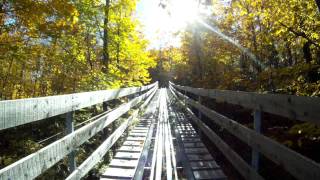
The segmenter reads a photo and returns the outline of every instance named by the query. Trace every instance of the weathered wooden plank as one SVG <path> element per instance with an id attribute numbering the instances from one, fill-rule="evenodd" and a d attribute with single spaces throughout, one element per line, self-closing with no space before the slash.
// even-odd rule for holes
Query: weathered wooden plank
<path id="1" fill-rule="evenodd" d="M 207 160 L 213 160 L 213 157 L 209 154 L 187 154 L 187 156 L 188 160 L 192 161 Z"/>
<path id="2" fill-rule="evenodd" d="M 175 166 L 172 166 L 171 151 L 171 136 L 172 136 L 170 131 L 169 130 L 168 112 L 167 101 L 166 91 L 163 91 L 164 100 L 163 107 L 162 115 L 163 123 L 163 130 L 164 146 L 165 160 L 167 180 L 171 180 L 173 174 L 175 170 L 176 172 Z M 175 168 L 172 168 L 173 167 Z"/>
<path id="3" fill-rule="evenodd" d="M 172 86 L 178 89 L 192 93 L 201 96 L 209 97 L 217 100 L 217 101 L 240 105 L 247 108 L 252 109 L 258 109 L 262 111 L 286 117 L 295 120 L 309 121 L 320 125 L 320 98 L 316 97 L 305 97 L 289 95 L 271 94 L 262 94 L 251 92 L 232 91 L 224 90 L 205 89 L 199 88 L 194 88 L 185 86 L 181 86 L 172 84 Z"/>
<path id="4" fill-rule="evenodd" d="M 149 179 L 152 179 L 153 180 L 155 175 L 156 160 L 158 149 L 159 138 L 160 128 L 160 123 L 158 120 L 157 125 L 157 127 L 156 132 L 154 145 L 153 152 L 152 161 L 151 166 Z"/>
<path id="5" fill-rule="evenodd" d="M 185 130 L 188 130 L 192 132 L 196 132 L 195 131 L 192 126 L 193 125 L 177 125 L 177 128 Z"/>
<path id="6" fill-rule="evenodd" d="M 249 180 L 250 179 L 255 180 L 259 179 L 262 180 L 263 178 L 252 168 L 235 152 L 218 136 L 210 129 L 210 131 L 209 132 L 209 128 L 203 124 L 200 124 L 200 126 L 202 129 L 202 130 L 206 129 L 206 134 L 212 142 L 214 142 L 219 149 L 234 166 L 238 171 L 239 173 L 243 175 L 244 178 Z"/>
<path id="7" fill-rule="evenodd" d="M 261 132 L 261 111 L 257 110 L 254 110 L 254 130 L 258 133 L 260 134 Z M 260 156 L 259 152 L 254 149 L 252 149 L 251 164 L 252 167 L 257 171 L 259 171 L 259 166 Z"/>
<path id="8" fill-rule="evenodd" d="M 151 142 L 153 132 L 155 124 L 151 124 L 150 130 L 148 131 L 148 135 L 144 144 L 144 145 L 138 164 L 137 162 L 136 171 L 134 177 L 134 179 L 143 179 L 144 168 L 146 164 L 149 153 Z M 152 106 L 154 109 L 154 113 L 157 108 L 153 106 Z"/>
<path id="9" fill-rule="evenodd" d="M 227 178 L 223 172 L 222 170 L 197 170 L 193 171 L 193 173 L 196 179 L 203 179 L 218 180 L 227 179 Z"/>
<path id="10" fill-rule="evenodd" d="M 189 143 L 184 143 L 184 147 L 187 148 L 200 148 L 205 147 L 203 143 L 201 142 L 197 142 L 193 143 L 191 142 L 187 142 Z"/>
<path id="11" fill-rule="evenodd" d="M 184 149 L 183 143 L 180 136 L 180 132 L 182 132 L 182 130 L 176 128 L 175 131 L 177 145 L 176 147 L 177 155 L 179 159 L 183 166 L 183 171 L 187 179 L 192 180 L 194 180 L 195 179 L 193 173 L 192 174 L 192 169 L 189 163 L 185 152 Z M 181 125 L 181 122 L 180 122 L 183 117 L 180 117 L 177 112 L 170 110 L 172 117 L 170 118 L 174 121 L 172 122 L 179 124 L 177 125 Z"/>
<path id="12" fill-rule="evenodd" d="M 122 124 L 112 135 L 108 137 L 106 141 L 101 144 L 81 165 L 71 174 L 65 179 L 69 179 L 68 180 L 72 179 L 76 180 L 79 179 L 89 172 L 89 170 L 103 158 L 103 157 L 112 146 L 121 136 L 125 130 L 131 123 L 133 119 L 137 117 L 138 113 L 138 110 L 123 123 Z M 124 169 L 129 171 L 125 175 L 126 177 L 130 171 L 130 175 L 132 170 L 133 169 Z M 121 168 L 107 168 L 111 171 L 113 170 L 111 169 L 123 169 Z M 112 175 L 116 176 L 116 173 Z M 137 154 L 135 153 L 129 153 L 132 154 Z M 120 152 L 121 155 L 123 153 L 121 152 Z"/>
<path id="13" fill-rule="evenodd" d="M 168 89 L 166 89 L 166 98 L 168 102 L 167 104 L 166 102 L 166 114 L 168 121 L 168 132 L 170 133 L 169 140 L 170 148 L 171 152 L 172 166 L 173 167 L 172 169 L 174 177 L 175 180 L 178 180 L 178 174 L 177 167 L 176 154 L 174 146 L 173 139 L 177 139 L 174 137 L 173 137 L 171 133 L 172 133 L 171 125 L 173 122 L 169 115 L 169 108 L 168 104 L 170 104 L 169 101 Z M 172 122 L 169 122 L 170 121 Z"/>
<path id="14" fill-rule="evenodd" d="M 143 146 L 143 142 L 137 141 L 126 141 L 122 144 L 124 145 L 133 146 Z"/>
<path id="15" fill-rule="evenodd" d="M 127 136 L 127 141 L 140 141 L 144 142 L 145 138 L 146 137 L 133 137 L 129 136 L 128 138 Z"/>
<path id="16" fill-rule="evenodd" d="M 72 133 L 28 156 L 0 170 L 0 179 L 31 179 L 36 177 L 52 166 L 68 154 L 86 141 L 111 123 L 116 119 L 130 110 L 134 106 L 135 106 L 148 96 L 150 99 L 150 94 L 154 93 L 155 89 L 151 89 L 146 93 L 134 99 L 127 103 L 122 105 L 114 110 L 105 115 L 100 117 L 96 120 L 78 129 Z M 32 167 L 32 171 L 30 171 L 29 167 Z"/>
<path id="17" fill-rule="evenodd" d="M 114 157 L 114 158 L 121 159 L 139 159 L 140 155 L 140 152 L 118 152 Z"/>
<path id="18" fill-rule="evenodd" d="M 138 155 L 135 155 L 133 164 L 132 162 L 130 166 L 126 165 L 122 165 L 119 163 L 126 163 L 126 161 L 131 160 L 133 159 L 129 159 L 133 157 L 123 156 L 123 154 L 127 155 L 125 154 L 127 153 L 122 153 L 122 154 L 118 152 L 134 152 L 140 154 L 143 147 L 143 141 L 141 145 L 142 146 L 132 146 L 124 145 L 119 149 L 117 154 L 116 154 L 115 158 L 119 158 L 120 154 L 121 157 L 120 158 L 124 158 L 126 159 L 113 159 L 110 165 L 110 167 L 126 168 L 130 168 L 129 167 L 134 170 L 135 170 L 138 165 L 141 161 L 141 155 L 138 162 Z M 146 109 L 142 117 L 148 116 L 149 110 L 155 108 L 154 106 L 156 103 L 154 99 Z M 146 120 L 142 120 L 140 119 L 145 119 L 143 118 L 139 118 L 140 120 L 140 123 L 138 124 L 142 124 L 146 122 Z M 115 177 L 113 178 L 118 178 L 119 180 L 119 177 Z M 127 142 L 132 142 L 130 141 L 124 141 Z M 110 171 L 108 168 L 107 171 Z M 149 132 L 149 134 L 151 133 L 153 132 Z M 155 99 L 157 97 L 156 95 Z M 113 174 L 114 176 L 116 175 L 114 174 Z M 103 177 L 100 178 L 103 179 Z M 119 164 L 114 164 L 117 163 Z M 133 142 L 135 142 L 134 140 Z M 132 153 L 128 153 L 130 154 Z M 105 175 L 104 177 L 106 177 Z M 135 149 L 132 149 L 133 148 Z M 132 151 L 133 150 L 135 151 Z M 110 179 L 110 176 L 109 177 Z"/>
<path id="19" fill-rule="evenodd" d="M 186 128 L 181 128 L 179 127 L 180 130 L 184 130 L 183 131 L 182 133 L 187 134 L 197 134 L 197 132 L 192 128 L 194 127 Z"/>
<path id="20" fill-rule="evenodd" d="M 145 130 L 146 131 L 150 128 L 146 127 L 136 127 L 133 129 L 139 131 L 140 130 L 144 131 Z"/>
<path id="21" fill-rule="evenodd" d="M 183 138 L 191 138 L 189 139 L 193 138 L 198 139 L 199 137 L 199 139 L 201 138 L 197 135 L 199 134 L 192 134 L 182 133 L 181 136 Z"/>
<path id="22" fill-rule="evenodd" d="M 108 168 L 106 172 L 101 175 L 103 177 L 107 178 L 107 177 L 115 179 L 121 179 L 126 178 L 124 179 L 128 178 L 132 179 L 133 175 L 134 177 L 135 169 L 129 169 L 113 168 Z"/>
<path id="23" fill-rule="evenodd" d="M 129 136 L 136 137 L 146 137 L 147 135 L 147 133 L 131 133 L 133 132 L 129 133 Z"/>
<path id="24" fill-rule="evenodd" d="M 142 130 L 137 129 L 133 129 L 133 130 L 129 132 L 134 133 L 148 133 L 149 130 L 148 129 Z"/>
<path id="25" fill-rule="evenodd" d="M 65 129 L 66 134 L 70 134 L 70 133 L 74 132 L 74 125 L 73 120 L 74 112 L 69 112 L 67 113 L 66 114 L 66 122 L 65 120 L 66 131 Z M 68 158 L 68 163 L 69 169 L 71 172 L 75 170 L 76 166 L 76 161 L 75 157 L 76 155 L 75 151 L 71 151 L 73 152 L 69 153 Z"/>
<path id="26" fill-rule="evenodd" d="M 80 109 L 117 98 L 127 96 L 132 94 L 150 89 L 157 86 L 157 83 L 146 86 L 129 88 L 118 89 L 99 91 L 79 93 L 66 95 L 51 96 L 45 97 L 24 99 L 3 101 L 0 101 L 0 130 L 5 129 L 40 120 Z"/>
<path id="27" fill-rule="evenodd" d="M 180 134 L 185 135 L 194 135 L 198 134 L 194 131 L 193 130 L 182 129 L 180 129 L 184 131 Z"/>
<path id="28" fill-rule="evenodd" d="M 162 167 L 162 155 L 161 153 L 161 158 L 159 154 L 161 152 L 162 154 L 162 145 L 160 145 L 160 144 L 162 140 L 162 132 L 161 134 L 162 128 L 162 121 L 160 117 L 161 116 L 162 116 L 161 112 L 162 112 L 162 92 L 161 90 L 159 94 L 158 103 L 159 109 L 157 115 L 158 113 L 157 130 L 156 128 L 155 139 L 153 149 L 153 153 L 152 160 L 151 164 L 150 171 L 149 179 L 154 179 L 159 180 L 157 179 L 161 178 L 161 172 L 159 172 L 159 169 L 163 168 L 158 166 L 160 163 Z M 161 161 L 161 162 L 159 161 L 160 159 Z"/>
<path id="29" fill-rule="evenodd" d="M 188 113 L 191 115 L 191 119 L 195 122 L 199 122 L 198 125 L 199 127 L 202 131 L 216 146 L 225 156 L 229 161 L 238 171 L 245 179 L 252 180 L 263 180 L 263 178 L 252 168 L 234 151 L 230 148 L 228 144 L 227 144 L 213 131 L 206 125 L 198 119 L 192 111 L 183 104 L 185 103 L 177 97 L 178 93 L 172 89 L 171 90 L 172 95 L 176 98 L 183 108 L 186 108 Z"/>
<path id="30" fill-rule="evenodd" d="M 234 166 L 238 171 L 245 179 L 252 180 L 263 180 L 263 178 L 252 168 L 235 152 L 217 135 L 208 127 L 204 124 L 199 124 L 199 126 L 207 136 L 218 148 Z"/>
<path id="31" fill-rule="evenodd" d="M 87 158 L 75 171 L 67 177 L 68 180 L 73 179 L 71 180 L 75 180 L 79 179 L 89 172 L 90 169 L 101 160 L 106 153 L 111 147 L 119 138 L 123 133 L 127 127 L 131 124 L 132 119 L 134 119 L 138 114 L 139 110 L 143 109 L 150 101 L 153 97 L 156 91 L 153 91 L 149 97 L 146 100 L 140 107 L 138 110 L 137 110 L 123 123 L 122 124 L 112 135 L 108 137 L 106 141 L 105 141 Z M 152 91 L 153 90 L 151 90 L 148 92 Z"/>
<path id="32" fill-rule="evenodd" d="M 161 180 L 162 176 L 163 156 L 163 151 L 164 129 L 164 123 L 162 118 L 163 114 L 163 103 L 165 103 L 165 101 L 163 96 L 162 89 L 160 92 L 160 97 L 159 114 L 159 133 L 158 140 L 156 160 L 156 161 L 155 180 Z"/>
<path id="33" fill-rule="evenodd" d="M 134 168 L 136 167 L 139 161 L 137 160 L 133 160 L 117 159 L 113 159 L 109 165 L 111 167 L 121 167 Z"/>
<path id="34" fill-rule="evenodd" d="M 137 125 L 137 127 L 147 127 L 151 124 L 149 123 L 145 123 Z"/>
<path id="35" fill-rule="evenodd" d="M 135 169 L 129 169 L 113 168 L 108 168 L 106 172 L 101 175 L 101 176 L 106 178 L 107 177 L 108 177 L 116 179 L 128 178 L 132 179 L 133 175 L 134 177 Z"/>
<path id="36" fill-rule="evenodd" d="M 133 136 L 134 137 L 135 136 L 140 137 L 144 137 L 148 135 L 148 132 L 142 132 L 144 133 L 138 132 L 139 133 L 135 132 L 130 132 L 128 136 Z"/>
<path id="37" fill-rule="evenodd" d="M 312 160 L 288 148 L 283 145 L 246 127 L 206 107 L 197 103 L 197 102 L 188 98 L 186 101 L 187 103 L 201 111 L 205 115 L 219 125 L 224 128 L 237 137 L 258 151 L 264 154 L 272 160 L 277 163 L 282 165 L 285 169 L 295 177 L 302 180 L 307 179 L 313 180 L 320 179 L 320 165 Z M 178 96 L 183 96 L 181 93 L 177 92 Z"/>
<path id="38" fill-rule="evenodd" d="M 111 176 L 107 176 L 105 177 L 101 177 L 100 180 L 130 180 L 133 178 L 129 177 L 117 177 Z"/>
<path id="39" fill-rule="evenodd" d="M 181 133 L 187 133 L 185 134 L 189 133 L 192 134 L 196 134 L 197 133 L 193 128 L 193 126 L 191 130 L 191 128 L 183 128 L 179 127 L 176 129 L 178 129 L 184 132 Z"/>
<path id="40" fill-rule="evenodd" d="M 208 150 L 205 148 L 185 148 L 185 153 L 189 154 L 193 154 L 197 153 L 201 154 L 205 153 L 209 154 Z"/>
<path id="41" fill-rule="evenodd" d="M 214 161 L 199 161 L 197 162 L 190 162 L 190 165 L 192 169 L 201 169 L 206 168 L 217 169 L 221 167 Z"/>
<path id="42" fill-rule="evenodd" d="M 157 117 L 157 113 L 159 102 L 159 92 L 156 97 L 157 100 L 152 102 L 149 107 L 150 108 L 147 108 L 144 114 L 142 119 L 146 119 L 151 121 L 150 130 L 148 131 L 148 135 L 145 141 L 142 153 L 141 154 L 138 165 L 136 168 L 136 172 L 133 179 L 142 179 L 145 165 L 148 159 L 149 150 L 153 133 L 154 131 L 155 124 L 155 120 Z M 146 118 L 147 117 L 149 118 Z"/>
<path id="43" fill-rule="evenodd" d="M 142 128 L 149 126 L 150 125 L 138 125 L 135 127 Z"/>
<path id="44" fill-rule="evenodd" d="M 183 142 L 201 142 L 201 139 L 199 138 L 191 138 L 183 137 L 185 138 L 181 138 Z"/>
<path id="45" fill-rule="evenodd" d="M 122 146 L 116 151 L 121 152 L 141 152 L 143 148 L 144 147 L 130 146 Z"/>

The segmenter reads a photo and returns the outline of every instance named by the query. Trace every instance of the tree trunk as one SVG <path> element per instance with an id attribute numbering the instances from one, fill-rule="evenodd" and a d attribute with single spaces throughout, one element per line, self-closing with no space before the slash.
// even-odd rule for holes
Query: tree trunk
<path id="1" fill-rule="evenodd" d="M 311 42 L 310 43 L 309 41 L 305 43 L 303 47 L 304 58 L 307 64 L 310 64 L 312 60 L 311 49 L 310 50 Z"/>
<path id="2" fill-rule="evenodd" d="M 104 65 L 105 66 L 103 71 L 106 73 L 107 71 L 108 73 L 109 64 L 110 62 L 109 57 L 108 44 L 109 46 L 108 35 L 108 31 L 109 17 L 110 1 L 111 0 L 106 0 L 105 13 L 104 22 L 104 26 L 103 43 L 103 59 L 102 61 Z"/>
<path id="3" fill-rule="evenodd" d="M 318 50 L 317 51 L 316 55 L 317 59 L 317 64 L 320 65 L 320 49 Z"/>
<path id="4" fill-rule="evenodd" d="M 7 99 L 7 97 L 5 97 L 5 89 L 7 85 L 8 79 L 11 73 L 12 66 L 13 64 L 14 58 L 12 57 L 10 62 L 9 65 L 8 69 L 3 80 L 2 85 L 2 91 L 0 93 L 0 98 L 3 99 Z"/>
<path id="5" fill-rule="evenodd" d="M 252 40 L 253 48 L 254 52 L 253 52 L 256 57 L 258 53 L 257 37 L 256 31 L 255 28 L 256 27 L 254 21 L 253 19 L 250 25 L 252 36 Z M 253 66 L 257 74 L 259 74 L 261 71 L 260 63 L 259 65 L 257 62 L 253 62 Z M 246 6 L 247 13 L 250 14 L 251 12 L 248 6 Z M 256 58 L 260 59 L 259 57 Z"/>
<path id="6" fill-rule="evenodd" d="M 239 62 L 240 70 L 241 74 L 245 74 L 246 70 L 245 72 L 246 66 L 245 59 L 245 55 L 243 52 L 240 56 L 240 60 L 239 58 L 240 64 Z"/>
<path id="7" fill-rule="evenodd" d="M 320 0 L 315 0 L 318 7 L 319 13 L 320 11 Z"/>
<path id="8" fill-rule="evenodd" d="M 292 66 L 293 64 L 293 58 L 291 48 L 289 43 L 286 43 L 287 54 L 288 66 Z"/>
<path id="9" fill-rule="evenodd" d="M 90 49 L 91 45 L 91 37 L 89 31 L 88 31 L 86 35 L 85 41 L 86 41 L 87 50 L 86 57 L 88 64 L 89 62 L 90 70 L 93 70 L 93 64 L 91 58 L 91 53 Z"/>
<path id="10" fill-rule="evenodd" d="M 269 49 L 270 49 L 270 53 L 269 60 L 270 58 L 271 67 L 276 68 L 280 67 L 279 66 L 279 53 L 276 48 L 275 45 L 274 41 L 273 40 L 272 44 Z"/>
<path id="11" fill-rule="evenodd" d="M 117 24 L 117 35 L 119 39 L 117 43 L 117 51 L 116 58 L 118 69 L 120 66 L 120 25 L 121 27 L 120 19 Z M 122 14 L 120 9 L 119 17 L 121 18 Z"/>
<path id="12" fill-rule="evenodd" d="M 203 80 L 203 63 L 201 47 L 201 41 L 199 31 L 198 29 L 195 29 L 194 34 L 194 45 L 193 50 L 194 48 L 196 58 L 196 62 L 198 67 L 196 71 L 198 75 L 198 78 L 201 80 Z"/>

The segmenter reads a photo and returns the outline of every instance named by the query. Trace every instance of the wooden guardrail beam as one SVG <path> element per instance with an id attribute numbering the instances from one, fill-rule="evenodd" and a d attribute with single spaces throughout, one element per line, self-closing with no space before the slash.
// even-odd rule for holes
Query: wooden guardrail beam
<path id="1" fill-rule="evenodd" d="M 207 97 L 215 99 L 219 102 L 226 102 L 232 104 L 239 105 L 246 108 L 253 109 L 258 109 L 265 112 L 278 115 L 289 118 L 289 119 L 307 121 L 315 123 L 320 125 L 320 98 L 316 97 L 306 97 L 289 95 L 275 94 L 262 94 L 251 92 L 220 90 L 211 89 L 195 88 L 184 86 L 177 85 L 170 83 L 173 87 L 180 90 L 195 94 L 195 95 Z"/>
<path id="2" fill-rule="evenodd" d="M 138 113 L 139 112 L 134 112 L 132 116 L 131 116 L 106 139 L 87 159 L 72 173 L 65 179 L 68 180 L 77 180 L 81 179 L 81 177 L 85 176 L 103 157 L 107 152 L 120 137 L 133 119 L 137 117 Z"/>
<path id="3" fill-rule="evenodd" d="M 74 150 L 86 141 L 102 130 L 111 123 L 118 118 L 129 111 L 133 107 L 139 104 L 142 100 L 146 98 L 154 92 L 158 88 L 156 86 L 147 92 L 140 96 L 135 98 L 129 102 L 124 104 L 108 113 L 100 117 L 86 125 L 78 129 L 72 133 L 58 140 L 30 155 L 0 170 L 0 179 L 32 179 L 36 177 L 41 174 L 59 161 L 68 154 Z"/>
<path id="4" fill-rule="evenodd" d="M 255 170 L 255 169 L 248 165 L 244 159 L 237 153 L 226 143 L 211 129 L 197 117 L 195 115 L 186 105 L 182 100 L 180 100 L 176 94 L 173 89 L 170 89 L 171 94 L 176 98 L 179 103 L 188 113 L 193 121 L 202 132 L 209 138 L 211 142 L 213 142 L 216 146 L 225 156 L 228 160 L 243 177 L 248 180 L 263 180 L 263 177 L 260 176 Z"/>
<path id="5" fill-rule="evenodd" d="M 150 101 L 156 92 L 154 91 L 147 99 L 144 103 L 138 110 L 134 111 L 132 115 L 124 122 L 122 123 L 120 127 L 117 128 L 115 132 L 110 135 L 90 156 L 72 173 L 65 179 L 68 180 L 76 180 L 80 179 L 88 173 L 103 157 L 112 146 L 120 137 L 124 132 L 128 126 L 132 123 L 132 120 L 136 118 L 138 116 L 138 112 L 146 106 Z"/>
<path id="6" fill-rule="evenodd" d="M 65 95 L 51 96 L 45 97 L 14 100 L 0 101 L 0 130 L 9 128 L 40 120 L 73 111 L 94 105 L 100 103 L 114 99 L 119 98 L 130 95 L 135 93 L 144 91 L 156 86 L 157 83 L 153 83 L 153 84 L 145 86 L 119 89 L 108 90 L 89 92 L 80 93 Z"/>
<path id="7" fill-rule="evenodd" d="M 312 160 L 286 147 L 275 141 L 252 130 L 240 124 L 235 121 L 228 118 L 206 107 L 191 99 L 176 90 L 175 92 L 181 99 L 185 99 L 186 103 L 201 111 L 203 115 L 207 116 L 207 117 L 220 126 L 224 128 L 233 135 L 249 145 L 249 146 L 265 155 L 275 162 L 282 165 L 288 172 L 298 179 L 302 180 L 307 179 L 312 180 L 316 180 L 320 179 L 320 165 Z"/>

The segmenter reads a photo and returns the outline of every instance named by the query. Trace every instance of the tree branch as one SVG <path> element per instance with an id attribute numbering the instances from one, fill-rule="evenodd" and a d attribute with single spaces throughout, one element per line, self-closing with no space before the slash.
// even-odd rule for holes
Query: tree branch
<path id="1" fill-rule="evenodd" d="M 315 46 L 320 49 L 320 45 L 319 44 L 315 42 L 307 36 L 304 32 L 300 32 L 296 31 L 291 27 L 289 27 L 283 23 L 281 22 L 279 22 L 281 26 L 282 25 L 284 27 L 290 32 L 294 34 L 298 37 L 302 37 L 306 39 L 309 42 Z"/>

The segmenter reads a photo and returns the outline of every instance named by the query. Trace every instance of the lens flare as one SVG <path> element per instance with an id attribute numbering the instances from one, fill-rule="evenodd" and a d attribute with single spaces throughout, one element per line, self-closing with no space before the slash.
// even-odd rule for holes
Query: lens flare
<path id="1" fill-rule="evenodd" d="M 229 42 L 234 45 L 247 55 L 249 56 L 249 58 L 257 64 L 263 69 L 267 68 L 266 67 L 251 51 L 244 47 L 239 43 L 237 41 L 222 33 L 219 29 L 208 24 L 199 18 L 198 17 L 197 22 L 198 22 L 202 25 L 216 34 L 225 40 Z"/>

